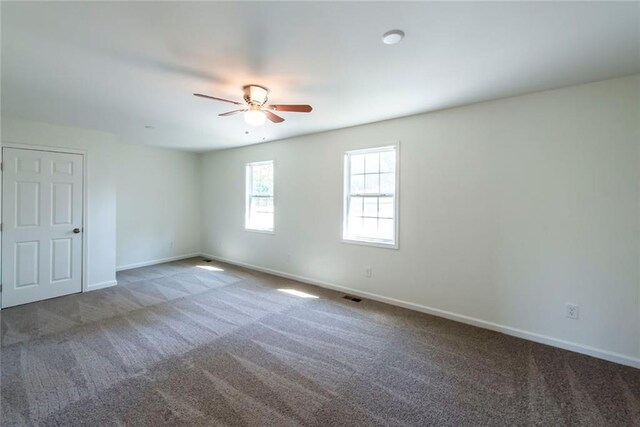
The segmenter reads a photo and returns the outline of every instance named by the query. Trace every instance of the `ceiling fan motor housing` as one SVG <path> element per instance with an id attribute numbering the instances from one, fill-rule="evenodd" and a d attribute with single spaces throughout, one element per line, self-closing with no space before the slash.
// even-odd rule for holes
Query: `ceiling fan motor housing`
<path id="1" fill-rule="evenodd" d="M 256 85 L 248 85 L 243 87 L 244 93 L 244 99 L 247 103 L 252 104 L 257 104 L 262 105 L 266 103 L 269 90 L 264 87 Z"/>

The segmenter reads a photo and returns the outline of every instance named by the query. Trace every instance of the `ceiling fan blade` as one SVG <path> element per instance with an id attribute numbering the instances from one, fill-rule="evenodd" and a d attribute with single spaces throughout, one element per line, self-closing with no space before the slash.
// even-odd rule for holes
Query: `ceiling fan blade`
<path id="1" fill-rule="evenodd" d="M 238 113 L 247 111 L 247 109 L 238 109 L 240 110 L 235 110 L 219 114 L 219 116 L 228 116 L 233 115 Z"/>
<path id="2" fill-rule="evenodd" d="M 219 101 L 226 102 L 238 105 L 245 105 L 244 103 L 233 101 L 221 98 L 215 97 L 197 93 L 194 93 L 194 95 L 199 97 L 211 99 Z"/>
<path id="3" fill-rule="evenodd" d="M 266 106 L 266 108 L 272 109 L 276 111 L 300 112 L 307 112 L 307 113 L 312 111 L 312 107 L 309 105 L 285 105 L 275 104 L 271 104 Z"/>
<path id="4" fill-rule="evenodd" d="M 266 110 L 261 110 L 266 116 L 269 120 L 275 123 L 280 123 L 284 121 L 285 120 L 281 117 L 275 114 L 270 111 Z"/>

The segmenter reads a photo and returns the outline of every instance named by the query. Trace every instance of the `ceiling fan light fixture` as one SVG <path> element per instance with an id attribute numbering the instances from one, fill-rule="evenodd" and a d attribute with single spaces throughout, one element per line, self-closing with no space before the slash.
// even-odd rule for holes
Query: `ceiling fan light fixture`
<path id="1" fill-rule="evenodd" d="M 240 102 L 198 93 L 194 93 L 195 96 L 245 107 L 243 108 L 225 112 L 217 115 L 224 117 L 244 113 L 244 118 L 246 123 L 252 126 L 259 126 L 264 124 L 267 119 L 274 123 L 281 123 L 286 120 L 273 111 L 308 113 L 312 111 L 311 105 L 291 104 L 267 104 L 268 89 L 264 87 L 256 85 L 248 85 L 243 87 L 244 93 L 244 104 Z"/>
<path id="2" fill-rule="evenodd" d="M 262 111 L 255 109 L 244 112 L 244 118 L 246 123 L 252 126 L 259 126 L 264 124 L 266 117 Z"/>

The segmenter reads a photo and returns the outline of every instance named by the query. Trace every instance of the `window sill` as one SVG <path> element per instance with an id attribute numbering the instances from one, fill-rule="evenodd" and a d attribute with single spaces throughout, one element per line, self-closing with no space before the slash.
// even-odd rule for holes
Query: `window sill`
<path id="1" fill-rule="evenodd" d="M 272 230 L 267 230 L 257 229 L 245 228 L 244 231 L 253 232 L 251 233 L 265 234 L 274 235 L 276 231 Z"/>
<path id="2" fill-rule="evenodd" d="M 398 250 L 399 247 L 397 242 L 393 243 L 386 243 L 371 241 L 362 240 L 358 240 L 342 238 L 342 243 L 353 244 L 358 245 L 375 247 L 387 249 L 391 249 Z"/>

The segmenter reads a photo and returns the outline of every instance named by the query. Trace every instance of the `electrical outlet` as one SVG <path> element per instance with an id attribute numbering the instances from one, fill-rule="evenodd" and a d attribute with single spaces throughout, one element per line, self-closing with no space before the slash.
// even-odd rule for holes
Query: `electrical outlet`
<path id="1" fill-rule="evenodd" d="M 569 318 L 574 319 L 578 319 L 579 317 L 579 306 L 576 304 L 570 303 L 566 303 L 566 317 Z"/>
<path id="2" fill-rule="evenodd" d="M 365 273 L 367 278 L 371 278 L 372 276 L 372 269 L 371 267 L 367 267 Z"/>

